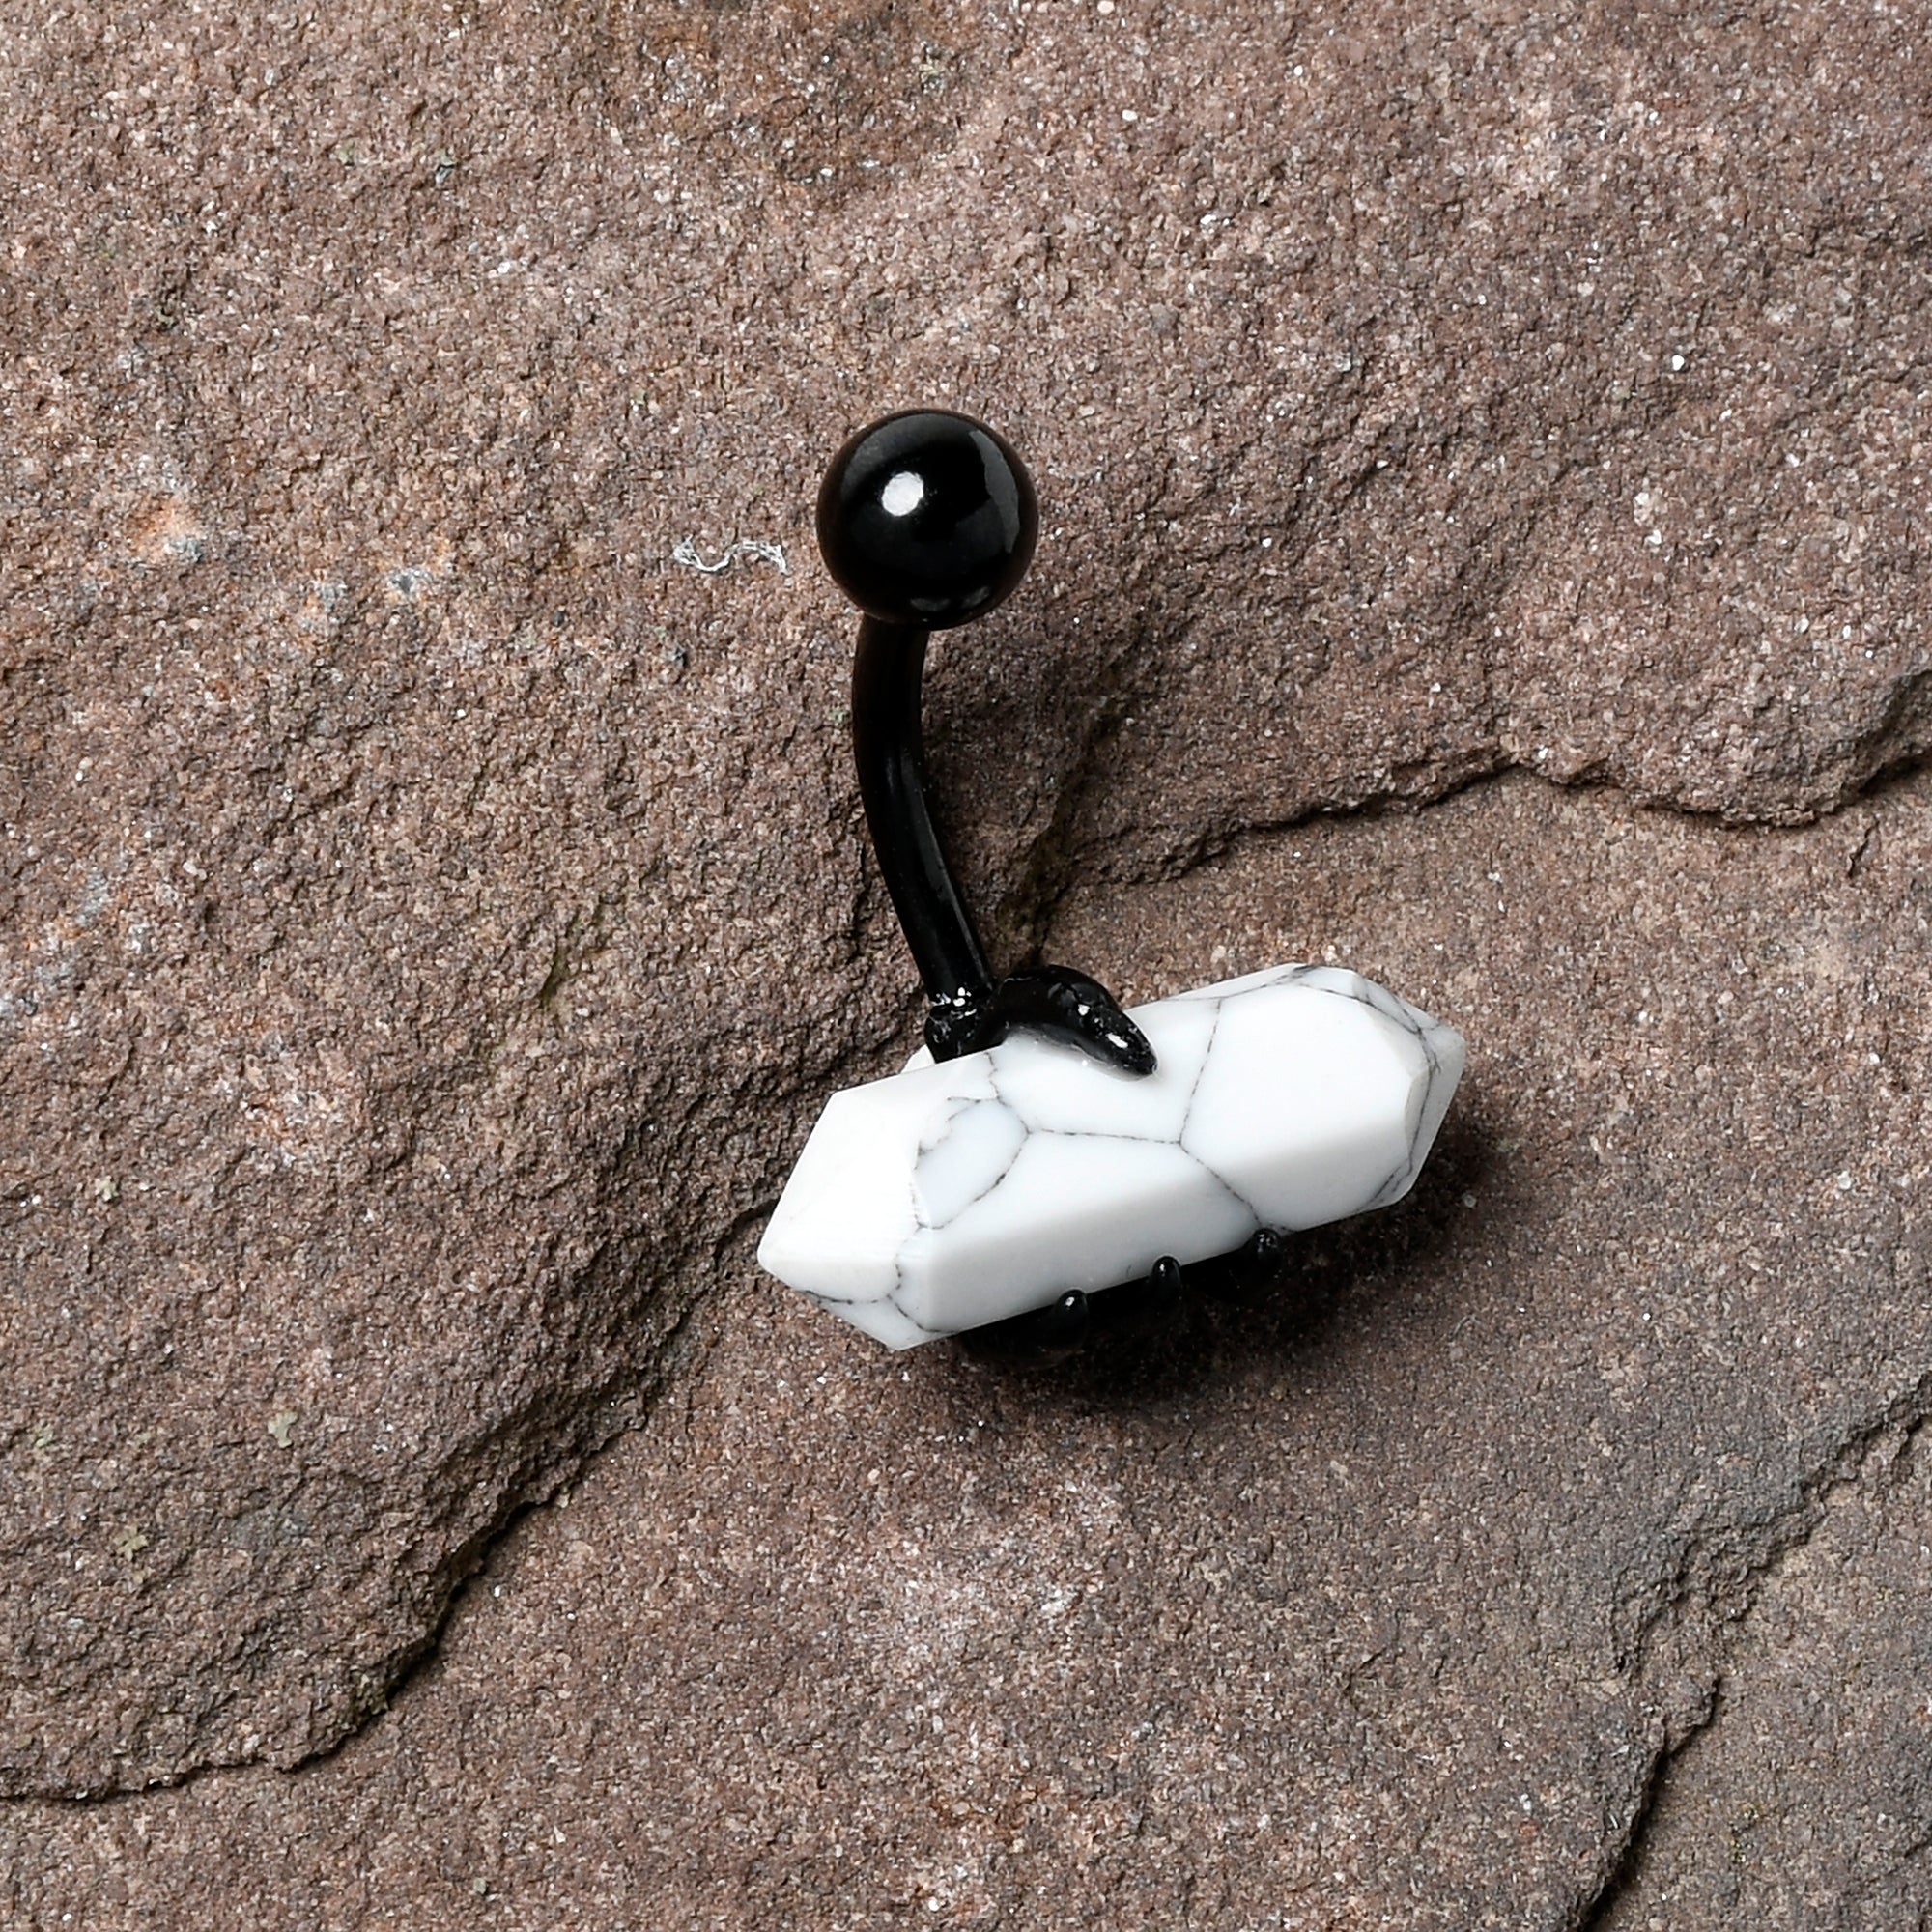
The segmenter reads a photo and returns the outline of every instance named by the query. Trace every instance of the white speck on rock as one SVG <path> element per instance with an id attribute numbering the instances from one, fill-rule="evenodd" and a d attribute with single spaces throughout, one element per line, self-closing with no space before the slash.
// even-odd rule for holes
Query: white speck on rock
<path id="1" fill-rule="evenodd" d="M 775 566 L 781 575 L 789 576 L 788 562 L 783 546 L 780 543 L 745 539 L 733 540 L 714 557 L 706 557 L 692 538 L 681 538 L 674 546 L 670 554 L 672 562 L 707 575 L 722 574 L 743 560 L 765 562 Z"/>

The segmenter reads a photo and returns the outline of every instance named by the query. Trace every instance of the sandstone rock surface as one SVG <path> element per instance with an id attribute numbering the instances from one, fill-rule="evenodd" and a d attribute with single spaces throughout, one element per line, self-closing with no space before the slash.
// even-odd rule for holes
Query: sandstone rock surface
<path id="1" fill-rule="evenodd" d="M 1846 1688 L 1776 1716 L 1755 1747 L 1814 1768 L 1827 1809 L 1849 1753 L 1818 1716 L 1877 1710 L 1903 1772 L 1919 1693 L 1900 1666 L 1925 1639 L 1921 1605 L 1833 1578 L 1847 1486 L 1922 1410 L 1932 1380 L 1924 1011 L 1932 958 L 1922 941 L 1932 787 L 1922 781 L 1806 832 L 1738 834 L 1523 781 L 1479 787 L 1410 821 L 1328 822 L 1259 841 L 1173 884 L 1080 901 L 1051 936 L 1143 994 L 1186 974 L 1211 932 L 1234 969 L 1329 938 L 1338 952 L 1464 1019 L 1472 1057 L 1460 1109 L 1409 1204 L 1303 1240 L 1283 1290 L 1251 1305 L 1201 1303 L 1179 1334 L 1037 1377 L 1001 1372 L 940 1347 L 895 1358 L 751 1271 L 745 1237 L 697 1322 L 697 1357 L 645 1423 L 494 1550 L 429 1662 L 384 1717 L 326 1762 L 212 1776 L 105 1804 L 11 1807 L 0 1915 L 37 1928 L 106 1900 L 111 1922 L 213 1925 L 891 1924 L 1575 1926 L 1590 1922 L 1673 1749 L 1707 1725 L 1743 1650 L 1775 1662 L 1797 1558 L 1810 1545 Z M 1857 1789 L 1918 1804 L 1859 1856 L 1900 1885 L 1927 1812 L 1879 1760 Z"/>
<path id="2" fill-rule="evenodd" d="M 1932 1875 L 1926 1858 L 1932 1813 L 1925 1747 L 1932 1630 L 1924 1603 L 1932 1526 L 1922 1422 L 1915 1409 L 1909 1422 L 1884 1431 L 1829 1493 L 1815 1529 L 1780 1557 L 1726 1657 L 1715 1719 L 1663 1777 L 1640 1852 L 1602 1921 L 1605 1932 L 1644 1932 L 1655 1924 L 1882 1927 L 1921 1924 L 1932 1912 Z"/>
<path id="3" fill-rule="evenodd" d="M 960 847 L 1005 957 L 1050 943 L 1140 994 L 1328 945 L 1472 1032 L 1465 1190 L 1417 1201 L 1408 1246 L 1338 1248 L 1342 1314 L 1256 1350 L 1209 1322 L 1181 1390 L 1063 1392 L 963 1518 L 929 1448 L 977 1404 L 937 1366 L 898 1388 L 906 1538 L 976 1562 L 1015 1660 L 1033 1585 L 984 1552 L 1045 1495 L 1038 1576 L 1132 1577 L 1128 1617 L 1065 1606 L 1042 1664 L 904 1678 L 915 1709 L 983 1680 L 982 1739 L 1015 1696 L 1056 1717 L 1058 1776 L 1172 1846 L 1157 1885 L 1183 1885 L 1209 1817 L 1295 1819 L 1296 1846 L 1244 1865 L 1337 1920 L 1389 1908 L 1400 1870 L 1555 1924 L 1608 1882 L 1663 1748 L 1701 1723 L 1766 1562 L 1924 1389 L 1923 803 L 1910 770 L 1928 745 L 1928 81 L 1921 19 L 1798 5 L 1680 19 L 1569 7 L 776 6 L 56 7 L 13 0 L 0 16 L 0 1789 L 16 1799 L 15 1916 L 79 1898 L 141 1816 L 174 1821 L 174 1900 L 213 1885 L 231 1803 L 288 1820 L 414 1734 L 451 1790 L 509 1775 L 544 1680 L 453 1655 L 338 1760 L 195 1783 L 153 1812 L 45 1808 L 236 1766 L 295 1767 L 351 1738 L 436 1643 L 454 1591 L 506 1526 L 675 1385 L 682 1403 L 611 1455 L 643 1549 L 703 1479 L 662 1433 L 688 1411 L 735 1455 L 716 1389 L 753 1374 L 770 1433 L 814 1430 L 807 1361 L 870 1388 L 862 1345 L 775 1329 L 780 1371 L 686 1360 L 693 1311 L 729 1282 L 818 1097 L 903 1051 L 910 982 L 863 854 L 842 730 L 848 619 L 809 554 L 808 505 L 822 458 L 857 421 L 919 399 L 983 412 L 1028 453 L 1048 515 L 1034 582 L 935 667 L 931 732 Z M 802 1659 L 772 1634 L 735 1662 L 724 1621 L 609 1691 L 674 1731 L 718 1672 L 747 1713 Z M 810 1656 L 848 1773 L 883 1761 L 897 1663 L 834 1634 Z M 958 1863 L 946 1825 L 869 1786 L 788 1825 Z M 786 1861 L 690 1826 L 677 1882 L 782 1917 Z M 890 1588 L 862 1497 L 763 1469 L 760 1493 L 824 1512 L 861 1597 Z M 697 1717 L 636 1786 L 640 1845 L 720 1767 Z M 740 1627 L 791 1631 L 805 1600 L 746 1559 Z M 320 1898 L 382 1826 L 378 1793 L 347 1836 L 309 1831 Z M 654 1643 L 633 1577 L 607 1603 L 612 1658 Z M 953 1780 L 993 1844 L 1006 1778 L 960 1758 Z M 1317 1658 L 1327 1699 L 1285 1723 L 1272 1688 Z M 1065 1465 L 1119 1500 L 1121 1538 L 1053 1484 Z M 1223 1860 L 1199 1910 L 1239 1916 L 1249 1880 Z M 1144 1883 L 1123 1851 L 1094 1862 L 1094 1898 Z M 497 1561 L 557 1562 L 548 1516 Z M 1036 1397 L 996 1386 L 981 1406 L 1031 1432 Z M 1245 1607 L 1225 1633 L 1186 1605 L 1229 1588 Z M 1308 816 L 1394 804 L 1423 814 L 1307 828 Z M 1279 910 L 1227 911 L 1240 866 Z M 449 1634 L 496 1643 L 480 1593 Z M 512 1685 L 494 1744 L 472 1701 Z M 721 1493 L 717 1535 L 757 1537 Z"/>

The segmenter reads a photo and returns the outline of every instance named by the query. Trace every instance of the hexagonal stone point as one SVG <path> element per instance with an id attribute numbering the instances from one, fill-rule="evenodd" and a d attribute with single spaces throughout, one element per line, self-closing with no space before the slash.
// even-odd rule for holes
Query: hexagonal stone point
<path id="1" fill-rule="evenodd" d="M 1409 1190 L 1433 1144 L 1465 1064 L 1458 1033 L 1355 972 L 1289 964 L 1135 1008 L 1133 1015 L 1159 1057 L 1155 1073 L 1137 1080 L 1068 1047 L 1017 1033 L 997 1047 L 937 1065 L 922 1051 L 902 1073 L 836 1094 L 826 1104 L 789 1179 L 757 1252 L 767 1271 L 897 1350 L 1045 1306 L 1069 1290 L 1094 1292 L 1141 1278 L 1164 1255 L 1187 1264 L 1236 1250 L 1260 1227 L 1301 1230 L 1393 1203 Z"/>

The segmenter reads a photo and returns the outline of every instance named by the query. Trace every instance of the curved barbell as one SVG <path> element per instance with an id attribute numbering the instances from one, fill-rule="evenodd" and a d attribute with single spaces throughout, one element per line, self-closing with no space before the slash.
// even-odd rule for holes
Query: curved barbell
<path id="1" fill-rule="evenodd" d="M 864 807 L 880 869 L 930 1003 L 923 1035 L 935 1061 L 996 1046 L 1013 1027 L 1050 1037 L 1137 1076 L 1153 1072 L 1156 1059 L 1144 1035 L 1102 985 L 1073 969 L 1043 965 L 996 978 L 947 856 L 931 809 L 923 735 L 923 673 L 930 632 L 965 624 L 993 611 L 1019 584 L 1035 549 L 1038 519 L 1034 488 L 1016 453 L 988 426 L 965 415 L 927 410 L 891 415 L 852 437 L 829 466 L 817 502 L 817 534 L 827 568 L 862 612 L 851 686 L 853 746 Z"/>

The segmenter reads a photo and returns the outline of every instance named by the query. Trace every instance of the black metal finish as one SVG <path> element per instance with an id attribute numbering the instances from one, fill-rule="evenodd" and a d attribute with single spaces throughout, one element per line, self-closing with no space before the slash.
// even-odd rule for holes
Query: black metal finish
<path id="1" fill-rule="evenodd" d="M 1161 1257 L 1146 1276 L 1093 1295 L 1071 1290 L 1047 1306 L 961 1333 L 956 1339 L 969 1353 L 988 1362 L 1026 1368 L 1047 1367 L 1097 1344 L 1138 1343 L 1172 1329 L 1178 1321 L 1187 1293 L 1240 1305 L 1279 1279 L 1288 1260 L 1288 1244 L 1280 1232 L 1264 1227 L 1236 1251 L 1184 1271 L 1172 1257 Z"/>
<path id="2" fill-rule="evenodd" d="M 997 1009 L 1007 1023 L 1081 1049 L 1138 1077 L 1152 1073 L 1158 1064 L 1150 1043 L 1106 989 L 1089 976 L 1069 968 L 1044 965 L 1016 972 L 1002 980 L 996 994 Z"/>
<path id="3" fill-rule="evenodd" d="M 817 503 L 817 537 L 829 570 L 863 611 L 852 686 L 853 745 L 862 796 L 881 871 L 931 1005 L 925 1027 L 927 1047 L 941 1061 L 997 1044 L 1013 1026 L 1042 1034 L 1134 1075 L 1151 1073 L 1157 1062 L 1144 1036 L 1098 981 L 1070 969 L 1041 965 L 996 980 L 944 850 L 929 804 L 922 727 L 922 680 L 929 631 L 958 625 L 991 611 L 1016 587 L 1034 552 L 1038 507 L 1025 469 L 1009 446 L 985 425 L 952 412 L 924 411 L 890 416 L 848 440 L 828 469 Z"/>
<path id="4" fill-rule="evenodd" d="M 991 1009 L 996 980 L 949 865 L 931 813 L 923 741 L 922 682 L 928 631 L 866 616 L 861 623 L 853 671 L 851 711 L 854 753 L 863 801 L 880 869 L 933 1009 L 960 1016 Z"/>

